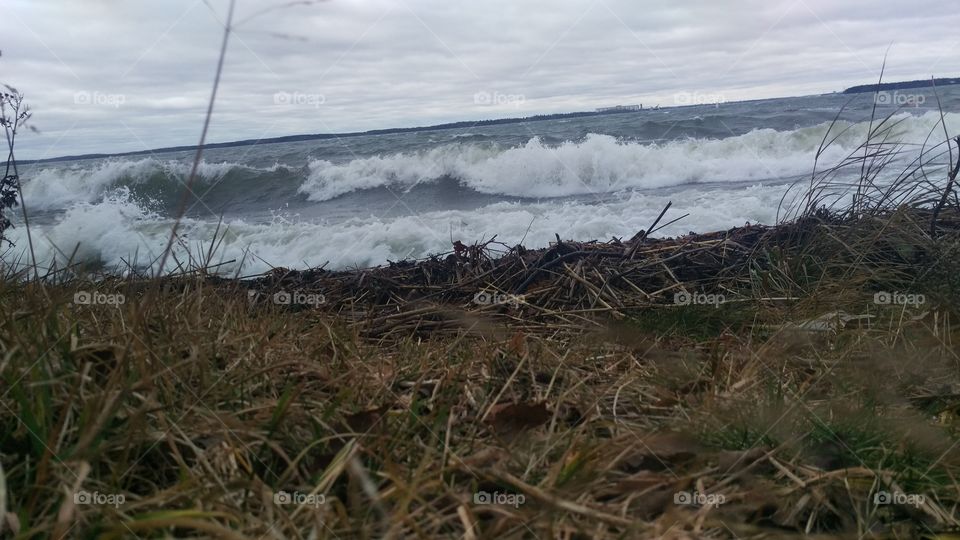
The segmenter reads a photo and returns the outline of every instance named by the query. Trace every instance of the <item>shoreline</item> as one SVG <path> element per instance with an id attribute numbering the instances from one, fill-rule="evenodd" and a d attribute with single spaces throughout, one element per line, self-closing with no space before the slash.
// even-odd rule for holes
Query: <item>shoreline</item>
<path id="1" fill-rule="evenodd" d="M 908 220 L 916 224 L 932 218 L 931 210 L 911 209 L 857 220 L 838 216 L 810 216 L 777 225 L 750 225 L 706 233 L 694 233 L 672 238 L 652 238 L 642 229 L 631 238 L 581 242 L 558 239 L 548 247 L 533 249 L 496 243 L 496 237 L 483 244 L 467 245 L 455 242 L 451 251 L 415 260 L 404 260 L 366 268 L 327 270 L 321 268 L 294 270 L 283 268 L 239 278 L 207 276 L 213 286 L 235 287 L 246 294 L 251 308 L 272 307 L 298 312 L 333 314 L 367 334 L 379 336 L 413 329 L 422 334 L 463 331 L 463 319 L 476 315 L 504 322 L 524 320 L 527 327 L 548 329 L 572 313 L 621 320 L 641 311 L 697 307 L 697 295 L 724 295 L 724 301 L 707 306 L 716 309 L 722 304 L 745 305 L 764 300 L 749 289 L 758 272 L 776 272 L 776 259 L 771 252 L 809 256 L 802 251 L 824 240 L 825 231 L 855 229 L 860 234 L 889 220 Z M 960 214 L 952 211 L 938 216 L 949 235 L 960 235 Z M 807 301 L 803 294 L 781 292 L 775 300 L 801 304 Z M 873 254 L 877 265 L 894 264 L 896 255 L 881 250 Z M 177 278 L 160 278 L 176 281 L 207 275 L 207 270 L 197 269 Z M 148 290 L 154 280 L 148 279 L 136 288 Z M 129 281 L 114 275 L 113 281 Z"/>

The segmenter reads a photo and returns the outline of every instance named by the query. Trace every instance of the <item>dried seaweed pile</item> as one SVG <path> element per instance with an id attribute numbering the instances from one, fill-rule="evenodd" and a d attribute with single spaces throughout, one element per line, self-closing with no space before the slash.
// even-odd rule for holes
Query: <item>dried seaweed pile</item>
<path id="1" fill-rule="evenodd" d="M 709 234 L 693 234 L 673 239 L 647 239 L 642 231 L 629 241 L 577 242 L 558 240 L 545 249 L 531 250 L 488 242 L 469 247 L 455 242 L 453 252 L 419 261 L 404 261 L 365 270 L 341 271 L 276 269 L 248 283 L 251 297 L 270 303 L 279 292 L 293 307 L 310 309 L 315 306 L 298 306 L 298 296 L 323 294 L 320 309 L 332 311 L 376 334 L 395 329 L 435 329 L 462 327 L 473 316 L 506 317 L 521 326 L 582 327 L 584 322 L 601 313 L 620 318 L 630 310 L 652 305 L 674 304 L 674 294 L 695 294 L 717 290 L 733 291 L 744 285 L 749 276 L 748 265 L 757 263 L 758 248 L 770 240 L 797 234 L 796 225 L 774 227 L 751 225 Z"/>
<path id="2" fill-rule="evenodd" d="M 634 310 L 658 306 L 673 306 L 700 295 L 721 293 L 728 302 L 751 299 L 755 275 L 775 269 L 770 253 L 797 253 L 819 238 L 841 239 L 856 233 L 869 238 L 870 247 L 858 246 L 849 249 L 868 249 L 867 257 L 878 264 L 908 268 L 919 261 L 907 258 L 883 230 L 892 218 L 914 224 L 897 230 L 912 230 L 923 236 L 898 240 L 911 245 L 932 239 L 925 228 L 933 213 L 928 210 L 906 209 L 880 217 L 865 219 L 842 218 L 824 213 L 775 226 L 749 225 L 707 234 L 692 234 L 670 239 L 652 239 L 643 230 L 629 240 L 578 242 L 558 240 L 545 249 L 532 250 L 490 241 L 468 247 L 456 241 L 451 252 L 423 260 L 395 262 L 376 268 L 341 271 L 314 270 L 296 271 L 279 268 L 246 283 L 253 300 L 289 304 L 291 309 L 320 309 L 335 313 L 369 333 L 379 335 L 395 330 L 412 331 L 470 327 L 485 319 L 505 320 L 520 328 L 581 328 L 600 315 L 621 318 Z M 953 238 L 960 236 L 960 215 L 954 210 L 937 216 L 939 236 Z M 308 294 L 323 298 L 319 305 L 305 305 L 296 298 Z M 278 293 L 287 297 L 277 302 L 274 298 Z"/>

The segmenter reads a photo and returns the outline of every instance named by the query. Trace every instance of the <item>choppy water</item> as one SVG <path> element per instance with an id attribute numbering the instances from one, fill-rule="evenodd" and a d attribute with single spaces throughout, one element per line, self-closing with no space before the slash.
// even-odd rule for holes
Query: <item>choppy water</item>
<path id="1" fill-rule="evenodd" d="M 719 229 L 748 223 L 773 223 L 788 183 L 811 174 L 815 155 L 831 121 L 852 96 L 830 95 L 655 110 L 573 119 L 215 149 L 207 150 L 181 232 L 192 249 L 209 242 L 222 214 L 227 234 L 218 253 L 218 260 L 244 259 L 243 274 L 266 270 L 270 265 L 298 268 L 328 264 L 328 269 L 371 265 L 450 250 L 451 239 L 469 243 L 497 235 L 498 241 L 540 248 L 556 237 L 581 240 L 629 237 L 652 222 L 668 200 L 675 203 L 668 218 L 690 213 L 689 217 L 658 232 L 661 236 Z M 140 156 L 29 165 L 22 168 L 25 199 L 34 216 L 35 245 L 42 264 L 76 251 L 75 260 L 111 266 L 134 260 L 145 266 L 164 249 L 194 153 L 174 152 Z M 874 96 L 862 93 L 848 104 L 833 132 L 843 133 L 821 158 L 821 167 L 842 160 L 865 139 Z M 898 112 L 897 140 L 922 144 L 940 120 L 930 94 L 922 105 Z M 960 127 L 960 88 L 939 91 L 948 126 L 954 135 Z M 10 234 L 17 246 L 3 256 L 9 262 L 21 257 L 28 244 L 21 225 Z M 880 106 L 881 117 L 896 110 L 895 105 Z M 223 271 L 238 270 L 235 263 L 222 266 Z"/>

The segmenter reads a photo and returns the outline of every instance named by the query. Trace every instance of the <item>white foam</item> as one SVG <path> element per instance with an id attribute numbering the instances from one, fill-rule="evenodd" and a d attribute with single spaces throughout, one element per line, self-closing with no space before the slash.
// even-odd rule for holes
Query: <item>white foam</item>
<path id="1" fill-rule="evenodd" d="M 812 171 L 813 159 L 830 124 L 785 131 L 758 129 L 743 135 L 720 139 L 686 139 L 657 144 L 621 141 L 611 136 L 592 134 L 580 142 L 567 142 L 557 146 L 547 146 L 536 137 L 520 147 L 505 149 L 493 145 L 451 144 L 419 152 L 361 158 L 340 164 L 322 160 L 311 161 L 309 178 L 298 189 L 312 201 L 324 201 L 353 191 L 385 186 L 408 188 L 419 183 L 432 182 L 444 176 L 458 179 L 463 185 L 484 193 L 537 198 L 616 192 L 633 188 L 656 188 L 706 182 L 751 181 L 807 175 Z M 821 157 L 821 164 L 837 164 L 866 139 L 869 123 L 849 124 L 841 122 L 834 126 L 834 134 L 845 132 Z M 921 144 L 939 120 L 939 113 L 928 112 L 922 116 L 898 115 L 897 135 L 889 140 Z M 960 126 L 960 114 L 947 114 L 949 126 Z"/>
<path id="2" fill-rule="evenodd" d="M 706 190 L 693 188 L 666 195 L 648 195 L 637 193 L 602 204 L 582 202 L 497 203 L 472 211 L 439 211 L 391 219 L 356 219 L 334 224 L 306 222 L 276 217 L 272 223 L 249 223 L 238 219 L 226 223 L 226 235 L 215 262 L 247 258 L 241 270 L 235 262 L 219 268 L 227 274 L 238 270 L 245 274 L 266 271 L 272 266 L 303 268 L 328 264 L 330 269 L 366 266 L 450 251 L 452 239 L 469 243 L 497 235 L 497 240 L 512 246 L 521 242 L 529 248 L 545 247 L 559 234 L 563 239 L 607 240 L 614 236 L 627 238 L 649 226 L 669 199 L 675 202 L 665 222 L 688 212 L 691 216 L 658 232 L 657 236 L 728 228 L 750 222 L 772 223 L 776 220 L 775 210 L 786 187 L 758 185 L 734 190 Z M 127 197 L 117 195 L 97 204 L 80 204 L 71 209 L 55 226 L 33 228 L 39 262 L 45 267 L 55 258 L 61 262 L 79 245 L 74 262 L 94 262 L 117 268 L 136 258 L 143 265 L 161 253 L 169 237 L 171 221 L 143 209 Z M 216 227 L 214 223 L 185 219 L 179 231 L 195 254 L 205 251 Z M 20 256 L 25 263 L 28 259 L 25 231 L 21 225 L 10 232 L 17 247 L 3 257 L 8 263 Z M 182 261 L 186 259 L 185 249 L 177 244 L 175 251 Z"/>
<path id="3" fill-rule="evenodd" d="M 492 145 L 454 144 L 416 153 L 359 159 L 340 165 L 324 161 L 311 162 L 309 179 L 299 188 L 313 200 L 325 200 L 353 190 L 396 184 L 407 187 L 448 175 L 481 192 L 547 198 L 537 203 L 496 203 L 470 211 L 446 210 L 388 219 L 359 217 L 338 223 L 302 221 L 288 215 L 263 224 L 235 218 L 225 224 L 226 233 L 215 261 L 244 260 L 219 267 L 220 272 L 257 273 L 275 266 L 302 268 L 328 264 L 331 269 L 373 265 L 449 251 L 452 239 L 469 243 L 494 236 L 510 246 L 521 242 L 531 248 L 544 247 L 558 234 L 565 239 L 586 240 L 628 237 L 649 226 L 669 200 L 675 203 L 666 220 L 688 213 L 690 217 L 659 232 L 659 236 L 724 229 L 749 222 L 773 223 L 786 186 L 758 180 L 808 173 L 827 126 L 819 126 L 788 131 L 760 130 L 721 140 L 683 140 L 654 145 L 622 141 L 596 134 L 552 148 L 535 139 L 518 148 L 504 149 Z M 39 264 L 62 263 L 77 248 L 74 262 L 94 262 L 117 268 L 134 259 L 145 265 L 162 253 L 170 235 L 171 220 L 146 209 L 119 180 L 149 178 L 158 170 L 187 175 L 189 164 L 147 160 L 109 160 L 89 169 L 43 169 L 24 185 L 26 199 L 35 208 L 68 209 L 50 225 L 34 226 L 33 236 Z M 179 231 L 194 254 L 205 252 L 217 225 L 208 221 L 185 219 Z M 921 143 L 940 118 L 933 113 L 918 117 L 901 115 L 898 140 Z M 835 126 L 838 132 L 850 127 L 821 161 L 840 161 L 865 139 L 867 124 Z M 28 260 L 25 230 L 21 223 L 8 234 L 17 245 L 2 256 L 7 265 Z M 550 200 L 558 196 L 605 192 L 604 203 Z M 200 174 L 206 179 L 218 178 L 238 164 L 203 164 Z M 679 185 L 670 192 L 635 192 L 628 188 L 660 188 Z M 960 122 L 960 115 L 949 114 L 947 120 L 953 132 Z M 174 252 L 185 261 L 187 247 L 177 244 Z M 756 185 L 746 188 L 729 183 L 753 179 Z"/>
<path id="4" fill-rule="evenodd" d="M 34 171 L 28 168 L 22 171 L 24 197 L 32 208 L 47 210 L 65 209 L 78 202 L 95 202 L 110 194 L 120 186 L 141 183 L 157 174 L 163 174 L 186 181 L 192 164 L 180 161 L 144 158 L 135 160 L 121 159 L 110 159 L 83 164 L 74 164 L 66 167 L 39 165 Z M 217 181 L 233 169 L 241 168 L 251 170 L 275 171 L 281 164 L 262 170 L 231 162 L 210 163 L 201 161 L 198 168 L 198 179 L 203 182 Z M 171 187 L 175 194 L 184 188 L 180 182 L 173 181 Z"/>

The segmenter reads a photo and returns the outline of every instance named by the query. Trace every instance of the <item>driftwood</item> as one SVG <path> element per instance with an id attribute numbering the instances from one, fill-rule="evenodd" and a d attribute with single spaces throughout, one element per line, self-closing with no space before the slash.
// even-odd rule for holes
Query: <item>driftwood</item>
<path id="1" fill-rule="evenodd" d="M 375 268 L 344 271 L 278 269 L 244 282 L 258 302 L 270 302 L 277 292 L 322 295 L 322 304 L 304 306 L 291 302 L 289 309 L 317 309 L 334 312 L 376 334 L 400 327 L 427 330 L 462 327 L 465 314 L 496 318 L 521 326 L 546 324 L 576 327 L 605 312 L 618 316 L 626 309 L 672 302 L 674 289 L 687 290 L 714 280 L 724 273 L 734 277 L 751 256 L 752 248 L 775 229 L 761 226 L 746 226 L 723 232 L 670 239 L 650 239 L 643 234 L 627 243 L 614 239 L 607 243 L 559 241 L 544 249 L 530 250 L 517 246 L 499 251 L 490 243 L 465 249 L 456 245 L 454 251 L 419 261 L 402 261 Z"/>

